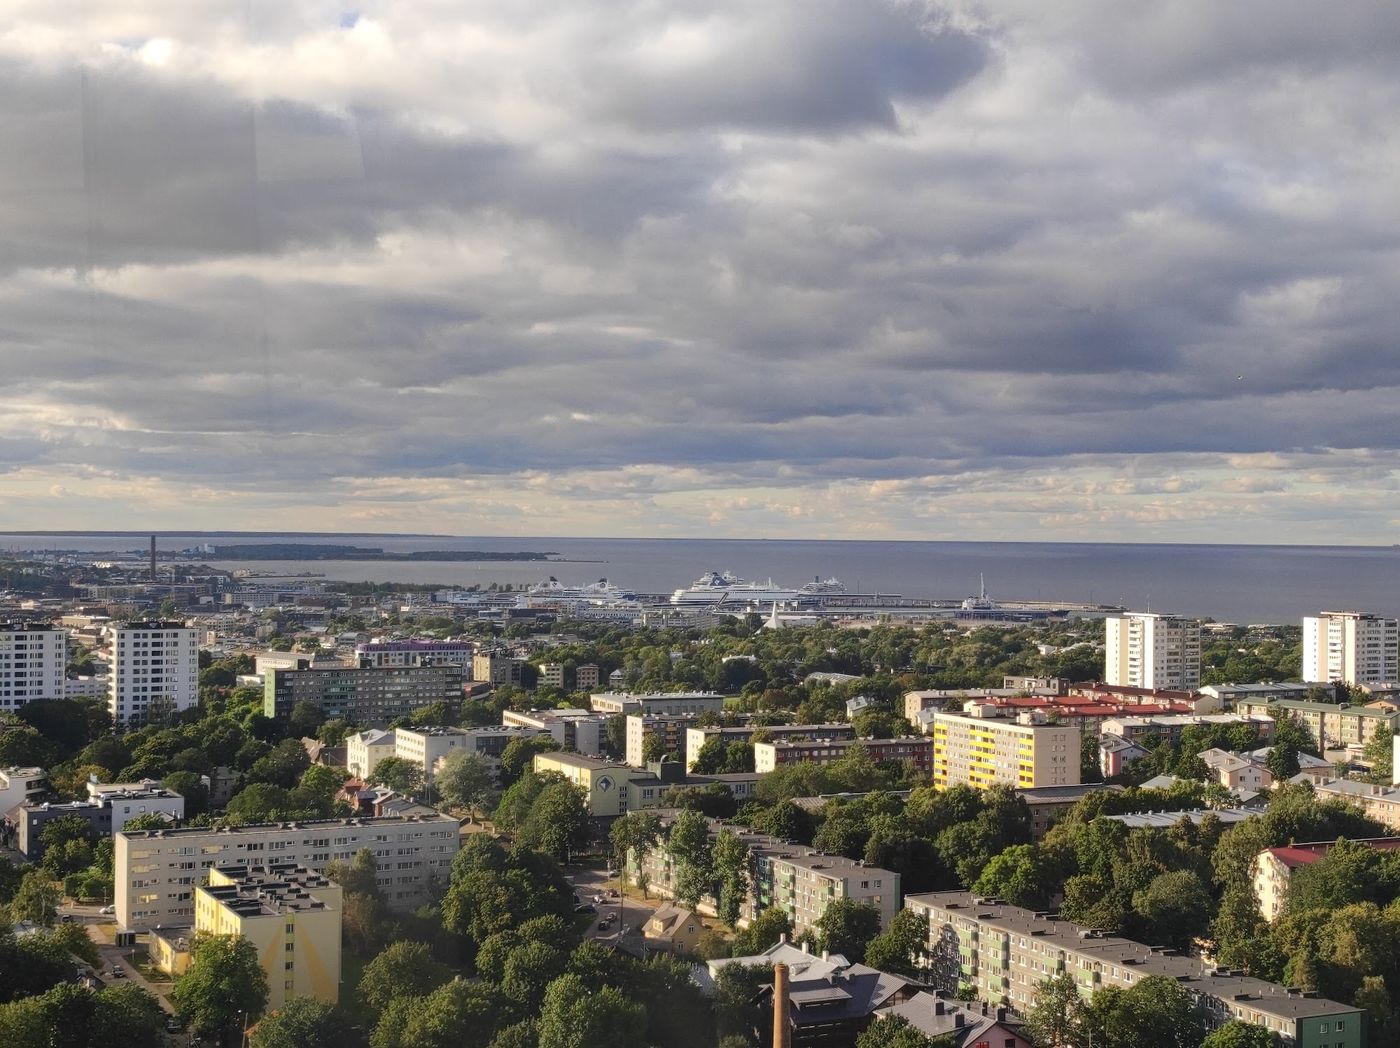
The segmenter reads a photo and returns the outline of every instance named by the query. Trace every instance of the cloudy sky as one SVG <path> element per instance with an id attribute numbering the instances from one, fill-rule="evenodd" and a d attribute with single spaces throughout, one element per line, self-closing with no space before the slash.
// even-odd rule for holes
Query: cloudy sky
<path id="1" fill-rule="evenodd" d="M 0 527 L 405 530 L 466 534 L 659 535 L 1392 543 L 1400 524 L 1400 3 L 1281 0 L 951 0 L 945 4 L 872 0 L 363 0 L 5 0 L 0 47 Z"/>

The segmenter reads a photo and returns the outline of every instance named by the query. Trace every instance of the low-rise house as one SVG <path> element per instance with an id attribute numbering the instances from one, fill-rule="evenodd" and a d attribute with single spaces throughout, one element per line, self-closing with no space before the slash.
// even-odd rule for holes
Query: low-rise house
<path id="1" fill-rule="evenodd" d="M 1218 783 L 1226 789 L 1235 792 L 1246 790 L 1257 792 L 1272 789 L 1274 778 L 1265 761 L 1250 754 L 1237 754 L 1216 748 L 1201 751 L 1198 756 Z"/>
<path id="2" fill-rule="evenodd" d="M 824 969 L 806 964 L 798 974 L 785 967 L 775 970 L 775 977 L 780 970 L 785 977 L 760 991 L 757 1000 L 761 1010 L 772 1014 L 776 994 L 785 996 L 788 1027 L 785 1043 L 792 1048 L 854 1048 L 858 1037 L 872 1024 L 879 1009 L 908 1000 L 919 988 L 908 980 L 856 963 L 838 965 L 829 963 Z M 759 1023 L 759 1045 L 772 1048 L 774 1034 L 773 1023 Z"/>
<path id="3" fill-rule="evenodd" d="M 974 1048 L 979 1045 L 988 1048 L 1036 1048 L 1025 1032 L 1024 1023 L 1017 1019 L 1011 1009 L 976 1001 L 966 1002 L 953 999 L 948 993 L 920 991 L 907 999 L 884 1008 L 876 1013 L 876 1022 L 895 1017 L 902 1018 L 929 1039 L 943 1038 L 951 1040 L 954 1048 Z"/>
<path id="4" fill-rule="evenodd" d="M 642 928 L 646 945 L 651 948 L 676 953 L 694 953 L 704 926 L 700 917 L 690 909 L 667 904 L 654 911 Z"/>

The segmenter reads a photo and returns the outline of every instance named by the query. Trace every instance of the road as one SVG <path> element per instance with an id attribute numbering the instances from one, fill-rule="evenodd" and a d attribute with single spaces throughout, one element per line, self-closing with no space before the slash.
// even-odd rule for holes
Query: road
<path id="1" fill-rule="evenodd" d="M 173 1013 L 173 1006 L 160 989 L 145 978 L 132 961 L 132 956 L 144 957 L 145 946 L 118 948 L 110 941 L 116 928 L 115 918 L 109 915 L 102 915 L 98 904 L 84 904 L 66 903 L 57 908 L 61 918 L 66 916 L 88 927 L 90 936 L 97 946 L 102 962 L 99 976 L 106 985 L 135 984 L 153 995 L 167 1013 Z M 126 974 L 124 978 L 111 978 L 110 973 L 118 964 Z"/>
<path id="2" fill-rule="evenodd" d="M 581 901 L 596 905 L 599 910 L 589 935 L 601 942 L 616 942 L 620 929 L 625 927 L 638 935 L 649 916 L 666 900 L 656 899 L 645 900 L 622 896 L 605 898 L 602 903 L 594 903 L 594 896 L 618 890 L 619 883 L 616 877 L 608 878 L 603 869 L 567 867 L 565 871 L 567 877 L 574 886 Z M 600 929 L 598 924 L 609 915 L 616 918 L 608 929 Z"/>

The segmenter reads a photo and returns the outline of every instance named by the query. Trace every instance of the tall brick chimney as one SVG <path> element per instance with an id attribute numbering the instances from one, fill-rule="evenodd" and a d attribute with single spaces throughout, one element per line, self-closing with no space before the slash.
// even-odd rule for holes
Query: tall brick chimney
<path id="1" fill-rule="evenodd" d="M 779 963 L 774 965 L 773 1024 L 772 1048 L 791 1048 L 791 1027 L 788 1019 L 790 1003 L 789 994 L 789 967 L 785 964 Z"/>

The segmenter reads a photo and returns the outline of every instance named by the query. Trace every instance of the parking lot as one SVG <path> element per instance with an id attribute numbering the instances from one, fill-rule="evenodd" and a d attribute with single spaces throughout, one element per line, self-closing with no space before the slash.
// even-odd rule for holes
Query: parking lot
<path id="1" fill-rule="evenodd" d="M 565 873 L 581 902 L 595 906 L 597 910 L 590 935 L 601 941 L 615 940 L 623 929 L 639 934 L 644 923 L 664 900 L 656 899 L 645 900 L 621 895 L 618 890 L 619 884 L 616 876 L 609 878 L 605 870 L 594 868 L 567 868 Z"/>

